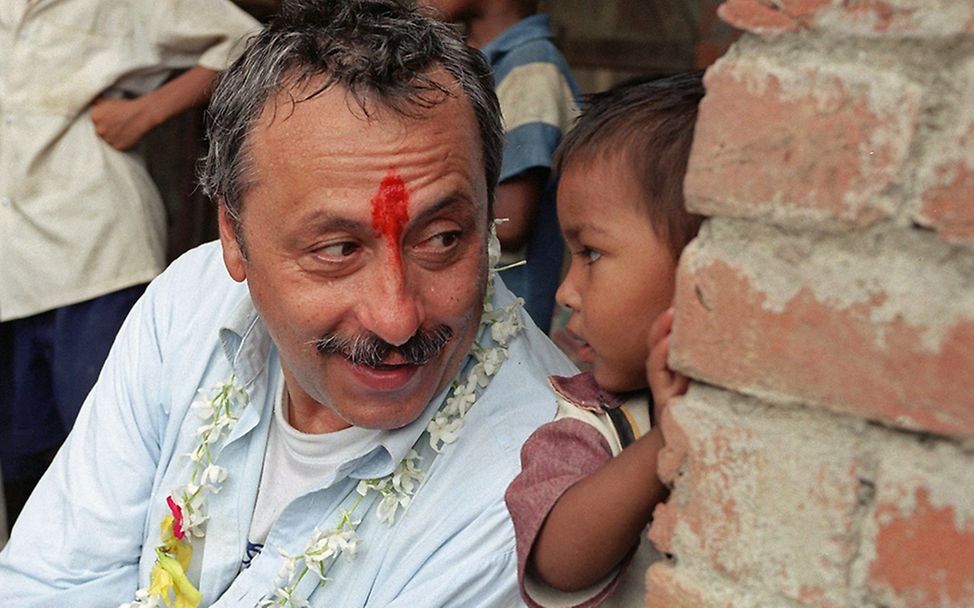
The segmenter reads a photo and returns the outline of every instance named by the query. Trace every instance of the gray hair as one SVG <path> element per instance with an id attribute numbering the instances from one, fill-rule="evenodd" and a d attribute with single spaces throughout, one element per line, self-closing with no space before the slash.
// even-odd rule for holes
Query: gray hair
<path id="1" fill-rule="evenodd" d="M 488 202 L 492 204 L 501 164 L 503 136 L 491 69 L 482 54 L 466 45 L 457 29 L 439 21 L 411 0 L 284 0 L 279 16 L 249 40 L 243 53 L 223 74 L 209 104 L 207 130 L 209 149 L 199 168 L 199 180 L 206 194 L 225 205 L 235 225 L 239 229 L 242 199 L 249 186 L 248 136 L 268 102 L 281 93 L 290 93 L 314 82 L 314 90 L 294 102 L 310 99 L 336 85 L 345 88 L 366 117 L 374 111 L 365 102 L 377 103 L 407 117 L 416 117 L 454 94 L 431 73 L 441 67 L 460 85 L 476 116 L 483 150 Z"/>

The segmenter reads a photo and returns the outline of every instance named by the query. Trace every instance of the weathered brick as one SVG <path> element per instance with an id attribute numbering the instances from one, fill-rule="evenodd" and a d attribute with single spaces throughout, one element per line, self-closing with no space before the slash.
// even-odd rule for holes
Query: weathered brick
<path id="1" fill-rule="evenodd" d="M 857 528 L 861 465 L 859 458 L 860 428 L 836 424 L 834 415 L 812 410 L 769 406 L 742 396 L 695 384 L 683 399 L 671 407 L 673 418 L 688 442 L 687 451 L 664 515 L 654 520 L 650 538 L 666 540 L 680 567 L 705 565 L 726 580 L 752 588 L 765 589 L 805 605 L 831 608 L 856 606 L 845 584 L 858 546 Z"/>
<path id="2" fill-rule="evenodd" d="M 950 97 L 940 121 L 940 128 L 929 135 L 927 149 L 921 164 L 919 180 L 922 191 L 920 195 L 921 207 L 915 218 L 918 223 L 933 228 L 948 242 L 974 244 L 974 102 L 974 60 L 967 60 L 953 72 L 958 93 Z"/>
<path id="3" fill-rule="evenodd" d="M 862 552 L 868 587 L 876 604 L 894 608 L 957 608 L 974 606 L 974 477 L 974 454 L 966 453 L 944 442 L 926 442 L 922 444 L 911 437 L 903 438 L 884 438 L 881 451 L 882 456 L 877 473 L 874 512 L 864 531 L 865 541 Z"/>
<path id="4" fill-rule="evenodd" d="M 685 580 L 681 580 L 671 566 L 664 564 L 655 564 L 648 569 L 647 576 L 647 608 L 703 608 L 707 606 L 703 597 L 705 590 L 702 585 L 691 583 Z"/>
<path id="5" fill-rule="evenodd" d="M 707 94 L 701 104 L 685 187 L 688 208 L 711 216 L 752 217 L 785 225 L 865 226 L 896 215 L 903 201 L 889 195 L 890 187 L 901 184 L 906 172 L 904 165 L 917 130 L 922 88 L 898 74 L 854 65 L 804 63 L 797 60 L 785 64 L 732 51 L 706 73 Z"/>
<path id="6" fill-rule="evenodd" d="M 720 17 L 733 26 L 756 34 L 774 36 L 804 30 L 847 36 L 902 38 L 946 38 L 974 31 L 974 7 L 970 2 L 950 0 L 729 0 L 718 11 Z"/>
<path id="7" fill-rule="evenodd" d="M 833 236 L 787 234 L 759 224 L 729 220 L 710 220 L 696 241 L 685 250 L 677 278 L 676 313 L 670 363 L 693 377 L 766 399 L 801 402 L 908 428 L 960 436 L 974 436 L 974 280 L 974 257 L 925 234 L 888 229 Z"/>
<path id="8" fill-rule="evenodd" d="M 771 590 L 738 587 L 711 572 L 698 569 L 689 569 L 682 563 L 676 566 L 668 563 L 655 563 L 647 572 L 646 608 L 804 608 L 801 604 L 789 600 Z"/>

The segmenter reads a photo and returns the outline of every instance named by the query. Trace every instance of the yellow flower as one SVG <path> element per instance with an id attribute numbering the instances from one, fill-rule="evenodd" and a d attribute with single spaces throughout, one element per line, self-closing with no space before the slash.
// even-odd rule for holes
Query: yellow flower
<path id="1" fill-rule="evenodd" d="M 185 574 L 192 556 L 192 548 L 187 542 L 176 539 L 172 533 L 172 515 L 165 517 L 161 524 L 161 533 L 163 544 L 156 549 L 157 559 L 151 573 L 148 594 L 160 598 L 168 608 L 198 608 L 202 596 Z"/>

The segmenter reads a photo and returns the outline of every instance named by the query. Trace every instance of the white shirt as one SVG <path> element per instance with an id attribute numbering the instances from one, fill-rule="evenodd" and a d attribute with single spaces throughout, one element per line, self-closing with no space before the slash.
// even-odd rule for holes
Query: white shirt
<path id="1" fill-rule="evenodd" d="M 159 541 L 159 524 L 169 512 L 165 497 L 184 483 L 193 464 L 185 455 L 198 445 L 200 418 L 190 406 L 200 388 L 208 389 L 234 375 L 250 398 L 221 448 L 217 462 L 229 472 L 220 492 L 208 497 L 206 537 L 193 546 L 203 607 L 236 608 L 253 605 L 272 590 L 284 560 L 281 549 L 293 555 L 302 552 L 315 528 L 331 528 L 360 480 L 388 476 L 414 445 L 425 455 L 420 465 L 427 476 L 408 508 L 391 528 L 366 511 L 357 532 L 362 543 L 354 561 L 340 560 L 329 574 L 335 579 L 321 588 L 309 577 L 311 606 L 414 608 L 418 606 L 504 608 L 520 605 L 517 587 L 514 533 L 502 496 L 518 470 L 520 446 L 532 431 L 555 416 L 555 404 L 545 377 L 575 373 L 567 358 L 531 323 L 509 344 L 508 357 L 465 418 L 461 435 L 434 458 L 427 442 L 416 442 L 449 391 L 444 388 L 414 423 L 381 434 L 365 455 L 346 461 L 318 479 L 314 490 L 292 500 L 275 520 L 262 551 L 245 570 L 242 566 L 276 398 L 281 391 L 277 350 L 251 302 L 246 286 L 232 282 L 227 274 L 218 242 L 189 251 L 152 283 L 126 320 L 99 378 L 65 444 L 32 495 L 0 557 L 0 583 L 4 604 L 21 608 L 61 606 L 115 606 L 133 600 L 136 589 L 147 584 Z M 508 306 L 514 296 L 498 281 L 494 306 Z"/>
<path id="2" fill-rule="evenodd" d="M 138 153 L 117 151 L 97 136 L 88 110 L 98 95 L 142 95 L 158 87 L 173 69 L 199 65 L 218 70 L 227 65 L 238 38 L 258 27 L 258 23 L 227 0 L 36 0 L 28 3 L 4 0 L 0 2 L 0 322 L 72 304 L 151 280 L 164 266 L 166 220 L 162 201 Z"/>
<path id="3" fill-rule="evenodd" d="M 248 537 L 248 549 L 252 552 L 261 548 L 274 522 L 283 510 L 296 498 L 313 490 L 321 478 L 333 474 L 341 464 L 363 456 L 376 444 L 383 431 L 352 426 L 335 432 L 318 434 L 304 433 L 294 428 L 288 421 L 289 400 L 282 372 L 280 382 L 282 389 L 278 394 L 270 429 L 254 514 Z M 246 564 L 252 555 L 244 559 Z"/>

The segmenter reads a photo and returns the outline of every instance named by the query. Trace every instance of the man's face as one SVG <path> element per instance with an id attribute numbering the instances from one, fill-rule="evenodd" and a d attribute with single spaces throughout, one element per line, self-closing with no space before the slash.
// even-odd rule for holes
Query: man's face
<path id="1" fill-rule="evenodd" d="M 227 268 L 236 280 L 246 279 L 255 305 L 279 350 L 291 401 L 291 424 L 308 432 L 329 432 L 352 425 L 370 428 L 398 428 L 416 420 L 431 398 L 453 379 L 478 329 L 486 272 L 487 191 L 476 119 L 463 95 L 445 100 L 418 118 L 408 118 L 380 108 L 367 120 L 343 89 L 335 87 L 310 100 L 292 105 L 285 95 L 268 105 L 249 139 L 253 184 L 243 198 L 242 229 L 246 258 L 238 247 L 228 218 L 221 212 L 221 236 Z M 379 345 L 363 355 L 362 343 Z"/>

